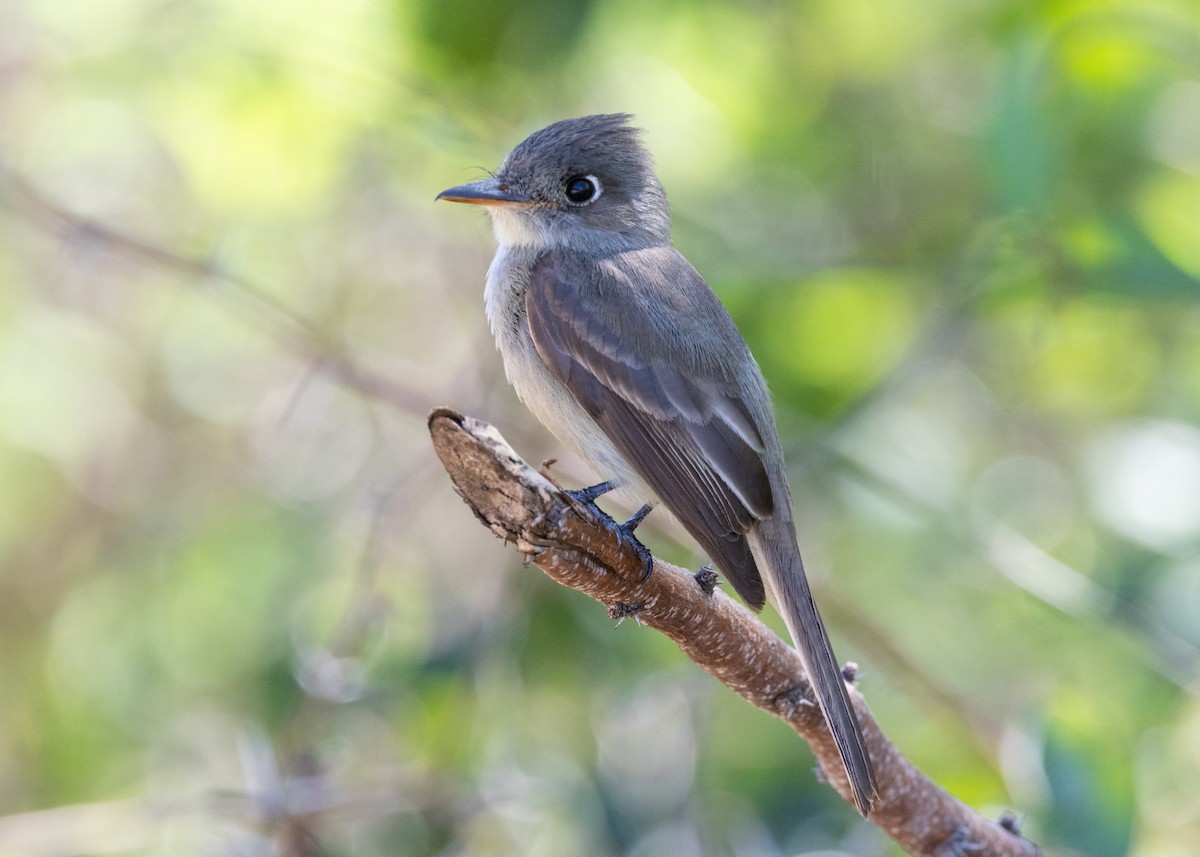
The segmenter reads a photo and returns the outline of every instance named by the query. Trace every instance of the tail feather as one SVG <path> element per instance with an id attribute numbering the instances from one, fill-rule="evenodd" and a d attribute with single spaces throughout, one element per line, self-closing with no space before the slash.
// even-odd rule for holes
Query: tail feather
<path id="1" fill-rule="evenodd" d="M 858 811 L 865 817 L 869 814 L 877 791 L 875 776 L 859 725 L 847 692 L 844 679 L 811 593 L 790 520 L 775 518 L 759 522 L 747 535 L 753 555 L 793 639 L 826 722 L 838 747 Z"/>

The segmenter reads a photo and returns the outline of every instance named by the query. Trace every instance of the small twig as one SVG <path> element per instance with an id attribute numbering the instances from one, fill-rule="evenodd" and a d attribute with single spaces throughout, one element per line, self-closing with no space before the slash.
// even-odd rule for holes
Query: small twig
<path id="1" fill-rule="evenodd" d="M 493 427 L 442 407 L 428 417 L 434 446 L 457 490 L 480 521 L 500 537 L 513 543 L 551 578 L 601 601 L 612 616 L 635 616 L 638 622 L 666 634 L 696 663 L 753 704 L 785 721 L 810 745 L 827 781 L 848 801 L 850 793 L 836 747 L 815 704 L 797 654 L 747 609 L 687 571 L 657 560 L 650 580 L 643 581 L 644 569 L 633 548 L 519 457 Z M 940 788 L 917 770 L 883 734 L 857 690 L 851 694 L 878 779 L 879 794 L 870 819 L 911 854 L 932 857 L 981 854 L 1032 857 L 1041 851 L 1009 825 L 988 821 Z"/>

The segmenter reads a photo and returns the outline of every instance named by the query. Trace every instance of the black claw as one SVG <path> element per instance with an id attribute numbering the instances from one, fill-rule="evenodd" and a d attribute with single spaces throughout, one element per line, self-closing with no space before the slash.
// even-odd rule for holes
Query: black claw
<path id="1" fill-rule="evenodd" d="M 614 490 L 617 486 L 611 481 L 605 481 L 586 488 L 575 490 L 566 490 L 564 493 L 581 503 L 589 507 L 603 517 L 609 517 L 595 506 L 595 500 L 601 496 Z"/>
<path id="2" fill-rule="evenodd" d="M 644 504 L 635 514 L 622 524 L 616 526 L 620 538 L 624 539 L 633 549 L 646 568 L 643 575 L 643 583 L 650 578 L 653 568 L 653 557 L 649 549 L 644 546 L 636 537 L 633 532 L 649 513 L 652 508 L 651 504 Z"/>
<path id="3" fill-rule="evenodd" d="M 645 504 L 626 521 L 621 528 L 631 535 L 650 512 L 653 509 L 652 504 Z"/>
<path id="4" fill-rule="evenodd" d="M 642 578 L 642 582 L 648 581 L 652 574 L 653 570 L 653 557 L 651 551 L 647 548 L 631 534 L 626 533 L 626 537 L 632 547 L 644 566 L 644 572 Z"/>

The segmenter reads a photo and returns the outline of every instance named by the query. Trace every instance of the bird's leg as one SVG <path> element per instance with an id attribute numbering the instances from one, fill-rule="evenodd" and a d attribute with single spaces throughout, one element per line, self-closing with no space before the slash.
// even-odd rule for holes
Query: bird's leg
<path id="1" fill-rule="evenodd" d="M 643 577 L 643 582 L 650 578 L 653 568 L 653 557 L 649 549 L 644 546 L 633 533 L 637 527 L 653 508 L 652 504 L 646 503 L 626 521 L 617 527 L 621 536 L 626 539 L 644 564 L 645 570 Z"/>
<path id="2" fill-rule="evenodd" d="M 610 480 L 582 489 L 563 492 L 585 506 L 596 516 L 616 531 L 618 538 L 629 543 L 645 567 L 643 580 L 649 579 L 653 568 L 653 558 L 651 552 L 634 535 L 635 530 L 653 508 L 651 504 L 645 504 L 632 516 L 622 524 L 617 524 L 614 519 L 596 505 L 595 500 L 601 496 L 615 489 L 617 485 Z"/>

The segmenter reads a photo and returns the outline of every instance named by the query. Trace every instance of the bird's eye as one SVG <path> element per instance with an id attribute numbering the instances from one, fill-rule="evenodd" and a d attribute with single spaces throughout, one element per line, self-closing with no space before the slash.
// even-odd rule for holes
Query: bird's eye
<path id="1" fill-rule="evenodd" d="M 598 199 L 602 192 L 599 180 L 594 176 L 589 175 L 585 176 L 574 176 L 568 179 L 565 186 L 565 194 L 568 201 L 576 205 L 585 205 Z"/>

